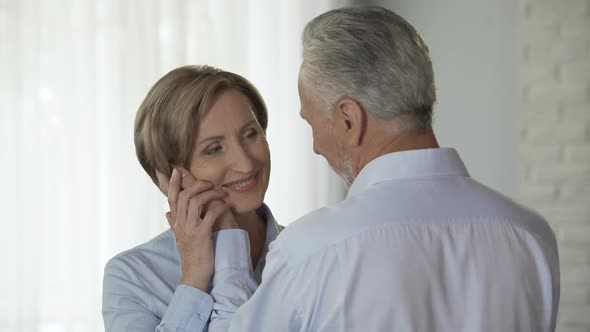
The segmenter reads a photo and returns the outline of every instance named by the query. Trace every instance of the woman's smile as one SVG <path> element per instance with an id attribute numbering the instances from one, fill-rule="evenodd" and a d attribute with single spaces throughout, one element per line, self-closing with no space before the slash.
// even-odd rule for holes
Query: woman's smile
<path id="1" fill-rule="evenodd" d="M 209 182 L 222 189 L 228 194 L 224 200 L 237 214 L 250 213 L 260 207 L 263 203 L 269 180 L 270 170 L 270 155 L 269 148 L 264 135 L 264 130 L 260 125 L 258 121 L 247 96 L 240 91 L 232 89 L 217 95 L 198 123 L 196 143 L 190 171 L 195 177 Z"/>
<path id="2" fill-rule="evenodd" d="M 249 177 L 244 178 L 224 184 L 222 186 L 236 192 L 247 192 L 253 189 L 257 186 L 258 182 L 258 172 L 253 175 Z"/>

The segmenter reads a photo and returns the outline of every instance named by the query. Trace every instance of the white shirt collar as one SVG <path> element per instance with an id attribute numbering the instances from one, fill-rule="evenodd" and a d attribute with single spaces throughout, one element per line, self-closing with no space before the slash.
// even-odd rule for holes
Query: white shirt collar
<path id="1" fill-rule="evenodd" d="M 355 179 L 348 192 L 347 198 L 361 192 L 368 187 L 372 185 L 383 181 L 399 179 L 406 179 L 444 175 L 456 175 L 469 176 L 465 166 L 457 152 L 454 148 L 436 148 L 430 149 L 411 150 L 396 152 L 383 155 L 369 162 L 361 171 Z"/>

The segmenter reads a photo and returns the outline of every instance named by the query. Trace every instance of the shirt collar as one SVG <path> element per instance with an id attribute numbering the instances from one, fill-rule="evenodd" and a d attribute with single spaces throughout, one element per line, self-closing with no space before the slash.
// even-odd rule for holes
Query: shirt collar
<path id="1" fill-rule="evenodd" d="M 269 250 L 270 243 L 276 239 L 280 231 L 281 231 L 285 228 L 278 224 L 267 205 L 263 203 L 256 212 L 266 220 L 266 238 L 264 247 L 257 265 L 254 269 L 255 278 L 259 283 L 261 280 L 262 272 L 266 263 L 266 256 Z"/>
<path id="2" fill-rule="evenodd" d="M 456 175 L 469 176 L 465 166 L 455 149 L 451 148 L 437 148 L 433 149 L 426 149 L 402 151 L 387 154 L 379 157 L 369 162 L 361 171 L 355 179 L 348 192 L 347 198 L 361 192 L 368 187 L 383 181 L 437 176 L 444 175 Z"/>
<path id="3" fill-rule="evenodd" d="M 258 214 L 263 217 L 266 221 L 266 240 L 265 247 L 268 247 L 269 243 L 275 240 L 279 233 L 283 228 L 283 226 L 279 225 L 267 205 L 263 203 L 257 210 Z"/>

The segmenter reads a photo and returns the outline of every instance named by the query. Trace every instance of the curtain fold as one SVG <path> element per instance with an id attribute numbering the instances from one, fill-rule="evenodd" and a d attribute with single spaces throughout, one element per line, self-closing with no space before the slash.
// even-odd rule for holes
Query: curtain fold
<path id="1" fill-rule="evenodd" d="M 1 198 L 3 238 L 0 247 L 3 268 L 1 272 L 0 331 L 103 331 L 100 312 L 102 271 L 108 259 L 119 252 L 146 241 L 166 229 L 166 201 L 137 162 L 133 142 L 133 123 L 137 108 L 152 84 L 169 70 L 185 64 L 209 64 L 244 75 L 258 87 L 269 108 L 268 138 L 272 156 L 271 181 L 266 201 L 281 224 L 288 224 L 307 212 L 343 197 L 343 188 L 324 160 L 312 153 L 311 132 L 299 117 L 299 100 L 297 94 L 297 75 L 301 57 L 300 38 L 303 27 L 309 19 L 331 8 L 344 5 L 348 1 L 282 1 L 96 0 L 58 0 L 52 1 L 0 0 L 0 146 L 4 189 Z"/>

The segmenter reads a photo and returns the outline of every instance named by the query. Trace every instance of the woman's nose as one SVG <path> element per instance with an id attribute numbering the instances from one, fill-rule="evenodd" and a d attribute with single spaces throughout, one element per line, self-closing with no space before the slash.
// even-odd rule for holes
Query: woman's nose
<path id="1" fill-rule="evenodd" d="M 255 163 L 253 158 L 249 151 L 242 146 L 237 147 L 233 149 L 235 150 L 231 153 L 232 168 L 236 171 L 242 173 L 248 174 L 252 172 L 254 168 Z"/>

